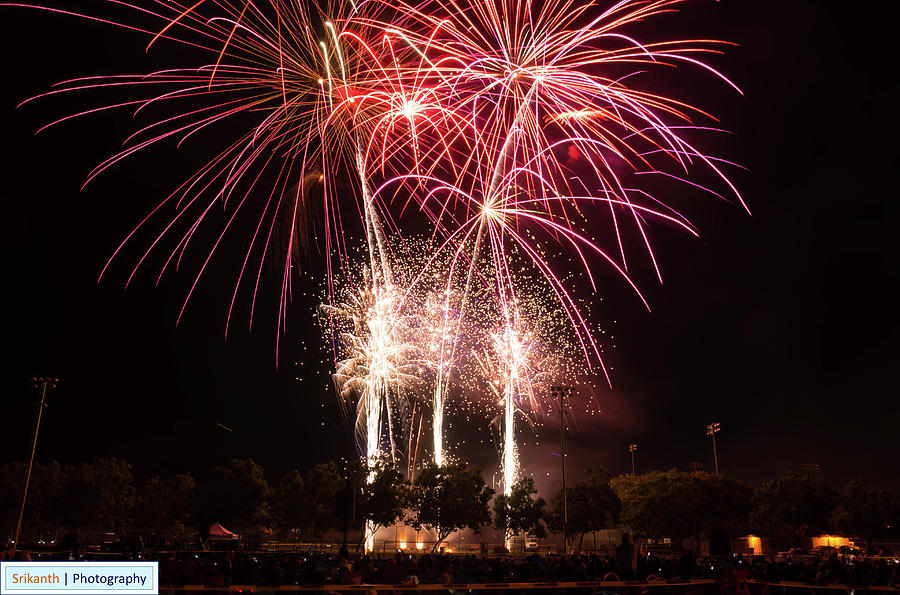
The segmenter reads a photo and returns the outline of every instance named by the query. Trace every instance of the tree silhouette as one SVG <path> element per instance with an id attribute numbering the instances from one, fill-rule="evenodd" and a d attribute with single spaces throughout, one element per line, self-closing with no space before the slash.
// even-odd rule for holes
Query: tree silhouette
<path id="1" fill-rule="evenodd" d="M 768 534 L 786 536 L 790 538 L 792 546 L 796 544 L 796 538 L 827 532 L 830 528 L 830 518 L 837 499 L 836 494 L 819 479 L 789 471 L 779 478 L 765 483 L 755 491 L 753 498 L 753 508 L 751 516 L 751 523 L 755 528 Z"/>
<path id="2" fill-rule="evenodd" d="M 506 539 L 510 539 L 513 535 L 523 532 L 542 537 L 546 537 L 546 530 L 544 526 L 545 516 L 545 499 L 532 497 L 537 494 L 533 478 L 529 477 L 522 477 L 511 487 L 510 495 L 498 494 L 494 500 L 494 526 L 503 531 Z M 523 551 L 526 544 L 523 539 Z"/>
<path id="3" fill-rule="evenodd" d="M 464 463 L 456 463 L 439 466 L 432 462 L 426 465 L 416 478 L 411 490 L 410 503 L 415 515 L 410 521 L 413 527 L 419 529 L 423 527 L 436 533 L 438 539 L 431 551 L 436 551 L 440 545 L 453 531 L 467 527 L 477 532 L 491 520 L 488 504 L 494 491 L 486 486 L 479 469 L 467 467 Z"/>
<path id="4" fill-rule="evenodd" d="M 610 486 L 609 474 L 601 469 L 596 471 L 589 468 L 586 477 L 566 490 L 567 532 L 569 536 L 579 535 L 579 548 L 586 533 L 612 527 L 619 519 L 621 505 L 618 497 Z M 553 508 L 549 518 L 551 528 L 557 531 L 563 531 L 563 510 L 562 489 L 553 498 Z"/>

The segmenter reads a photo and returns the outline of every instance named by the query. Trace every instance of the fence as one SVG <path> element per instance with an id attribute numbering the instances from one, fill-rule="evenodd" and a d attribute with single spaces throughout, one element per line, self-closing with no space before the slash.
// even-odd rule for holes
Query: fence
<path id="1" fill-rule="evenodd" d="M 534 554 L 547 555 L 557 551 L 557 547 L 550 545 L 539 545 L 532 547 L 528 547 L 523 551 L 521 542 L 514 544 L 508 553 L 503 543 L 477 543 L 452 540 L 443 542 L 438 550 L 444 553 L 464 555 L 469 554 L 493 556 L 498 555 L 510 555 Z M 339 539 L 328 542 L 318 542 L 314 543 L 300 542 L 263 542 L 260 547 L 260 551 L 269 552 L 337 552 L 341 547 L 342 543 Z M 382 554 L 401 552 L 414 555 L 431 553 L 436 542 L 432 541 L 410 542 L 401 540 L 375 541 L 373 553 Z M 352 542 L 347 545 L 351 552 L 356 551 L 357 543 Z"/>

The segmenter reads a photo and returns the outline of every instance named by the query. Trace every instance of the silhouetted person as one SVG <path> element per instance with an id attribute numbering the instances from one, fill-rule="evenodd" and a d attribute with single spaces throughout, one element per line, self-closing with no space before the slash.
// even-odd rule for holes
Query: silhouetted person
<path id="1" fill-rule="evenodd" d="M 622 533 L 622 543 L 615 549 L 617 574 L 624 580 L 633 579 L 636 568 L 636 550 L 634 544 L 630 541 L 630 537 L 628 533 Z"/>
<path id="2" fill-rule="evenodd" d="M 689 580 L 699 576 L 699 569 L 696 559 L 692 550 L 688 549 L 682 553 L 678 566 L 678 573 L 680 578 Z"/>

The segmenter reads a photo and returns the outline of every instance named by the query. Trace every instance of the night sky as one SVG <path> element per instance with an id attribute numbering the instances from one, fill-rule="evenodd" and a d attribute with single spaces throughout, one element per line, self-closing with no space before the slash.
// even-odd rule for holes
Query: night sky
<path id="1" fill-rule="evenodd" d="M 858 13 L 846 2 L 698 0 L 673 22 L 672 37 L 695 34 L 739 43 L 714 62 L 745 90 L 742 97 L 713 82 L 675 92 L 718 114 L 730 134 L 713 147 L 749 169 L 734 176 L 753 214 L 711 197 L 690 212 L 703 240 L 661 229 L 652 236 L 666 283 L 641 280 L 653 313 L 620 287 L 606 290 L 602 314 L 616 341 L 608 351 L 614 389 L 596 384 L 601 416 L 579 419 L 570 443 L 573 467 L 602 466 L 619 473 L 630 470 L 626 443 L 636 441 L 638 471 L 714 463 L 705 424 L 718 420 L 720 470 L 754 484 L 814 462 L 834 485 L 861 475 L 880 485 L 900 486 L 894 462 L 899 454 L 896 375 L 898 350 L 896 210 L 897 190 L 897 78 L 888 19 L 868 9 Z M 148 266 L 125 292 L 124 284 L 144 245 L 131 246 L 98 287 L 98 273 L 126 233 L 191 171 L 192 154 L 205 155 L 202 144 L 177 152 L 168 146 L 127 161 L 81 191 L 87 172 L 112 153 L 135 127 L 125 113 L 82 119 L 33 136 L 43 124 L 76 110 L 79 98 L 16 108 L 17 103 L 71 76 L 145 71 L 177 58 L 177 49 L 162 47 L 145 56 L 143 36 L 69 18 L 0 6 L 0 50 L 4 73 L 0 94 L 0 126 L 5 148 L 0 186 L 3 221 L 5 345 L 0 373 L 3 429 L 1 463 L 27 460 L 35 415 L 30 375 L 59 376 L 41 430 L 37 460 L 76 463 L 110 455 L 133 463 L 138 478 L 184 470 L 199 471 L 236 457 L 254 457 L 274 480 L 284 472 L 353 453 L 350 423 L 343 419 L 322 365 L 313 298 L 300 295 L 319 286 L 310 280 L 296 292 L 276 368 L 274 314 L 262 313 L 248 332 L 246 303 L 241 303 L 227 342 L 223 333 L 240 248 L 226 249 L 215 259 L 176 329 L 179 309 L 206 251 L 189 252 L 181 271 L 155 284 L 159 266 Z M 557 469 L 553 440 L 523 450 L 524 469 L 540 476 Z M 484 447 L 470 457 L 489 470 L 497 456 Z M 76 2 L 89 10 L 100 3 Z"/>

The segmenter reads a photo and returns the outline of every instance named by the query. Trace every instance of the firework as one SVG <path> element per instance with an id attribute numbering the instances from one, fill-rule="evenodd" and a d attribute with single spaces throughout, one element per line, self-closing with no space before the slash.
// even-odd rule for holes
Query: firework
<path id="1" fill-rule="evenodd" d="M 231 135 L 201 167 L 162 202 L 127 236 L 123 245 L 158 218 L 164 220 L 128 278 L 129 282 L 164 239 L 174 244 L 159 273 L 177 267 L 186 251 L 199 241 L 199 229 L 212 226 L 215 238 L 185 300 L 181 315 L 206 267 L 238 217 L 253 217 L 255 224 L 237 274 L 228 320 L 243 285 L 252 285 L 251 325 L 265 261 L 277 260 L 282 280 L 276 321 L 282 333 L 299 249 L 316 245 L 324 254 L 326 296 L 319 315 L 334 352 L 336 389 L 355 421 L 358 447 L 370 461 L 384 450 L 414 468 L 424 410 L 431 409 L 434 460 L 445 461 L 445 408 L 454 400 L 489 401 L 489 411 L 502 407 L 504 490 L 509 491 L 516 474 L 516 419 L 539 417 L 552 346 L 569 345 L 553 361 L 579 361 L 586 374 L 598 368 L 608 377 L 594 323 L 578 295 L 598 292 L 597 269 L 610 269 L 641 296 L 630 274 L 623 235 L 637 236 L 657 277 L 662 278 L 649 234 L 654 221 L 697 235 L 693 225 L 673 205 L 643 188 L 641 176 L 660 176 L 725 196 L 692 180 L 698 170 L 744 204 L 723 170 L 727 162 L 704 154 L 693 141 L 711 115 L 653 88 L 651 74 L 661 68 L 690 66 L 732 83 L 700 59 L 723 46 L 709 39 L 641 43 L 633 33 L 640 22 L 674 10 L 685 0 L 619 0 L 603 10 L 588 0 L 454 0 L 411 3 L 399 0 L 332 3 L 313 9 L 289 0 L 150 1 L 142 5 L 106 0 L 106 6 L 132 16 L 109 18 L 45 9 L 124 27 L 145 35 L 149 52 L 159 43 L 180 43 L 196 62 L 143 74 L 71 79 L 38 97 L 47 98 L 100 89 L 125 96 L 47 124 L 118 108 L 148 120 L 126 139 L 124 148 L 89 173 L 88 182 L 119 162 L 164 142 L 197 143 L 207 129 L 217 128 Z M 536 313 L 537 304 L 559 316 L 550 323 Z M 576 283 L 570 260 L 588 283 Z M 420 232 L 428 235 L 417 245 L 409 239 Z"/>
<path id="2" fill-rule="evenodd" d="M 710 169 L 741 199 L 713 159 L 702 154 L 684 138 L 683 130 L 694 127 L 692 117 L 706 117 L 704 112 L 669 97 L 628 86 L 644 70 L 686 63 L 711 70 L 694 56 L 717 50 L 718 43 L 704 40 L 642 44 L 624 33 L 634 23 L 671 10 L 679 1 L 619 2 L 600 13 L 591 2 L 563 0 L 535 5 L 504 0 L 451 1 L 442 5 L 401 3 L 392 15 L 410 35 L 413 44 L 426 45 L 447 58 L 441 62 L 442 76 L 451 82 L 451 101 L 469 114 L 473 130 L 473 151 L 459 166 L 460 175 L 451 178 L 410 172 L 388 179 L 375 193 L 391 203 L 411 185 L 426 188 L 414 196 L 454 256 L 447 279 L 460 275 L 466 279 L 459 303 L 445 302 L 444 312 L 459 310 L 458 320 L 466 317 L 476 263 L 483 258 L 490 263 L 490 283 L 503 311 L 513 313 L 515 300 L 527 289 L 508 268 L 510 247 L 515 246 L 528 256 L 533 274 L 543 277 L 570 321 L 572 330 L 589 367 L 595 364 L 606 373 L 597 341 L 574 296 L 555 271 L 566 255 L 576 255 L 594 292 L 598 290 L 590 261 L 604 261 L 641 295 L 630 276 L 621 233 L 623 216 L 632 222 L 660 279 L 661 275 L 647 232 L 649 220 L 664 221 L 698 235 L 683 215 L 640 188 L 632 188 L 625 182 L 639 174 L 662 174 L 682 180 L 696 163 Z M 433 398 L 436 461 L 441 461 L 441 425 L 448 387 L 439 374 Z M 617 249 L 607 249 L 596 239 L 603 211 L 605 207 Z M 450 348 L 441 352 L 454 360 L 458 333 L 444 320 Z"/>
<path id="3" fill-rule="evenodd" d="M 405 432 L 409 435 L 410 403 L 409 392 L 418 382 L 425 364 L 421 349 L 409 339 L 413 328 L 412 317 L 403 307 L 402 297 L 391 283 L 376 283 L 366 275 L 366 279 L 359 289 L 349 290 L 346 300 L 335 305 L 324 305 L 320 308 L 326 328 L 337 329 L 336 345 L 338 354 L 334 378 L 336 387 L 343 403 L 349 405 L 356 404 L 357 444 L 371 466 L 382 453 L 382 435 L 387 434 L 391 459 L 395 464 L 404 431 L 395 431 L 394 422 L 406 423 Z M 374 528 L 367 523 L 365 539 L 367 552 L 373 548 Z"/>

